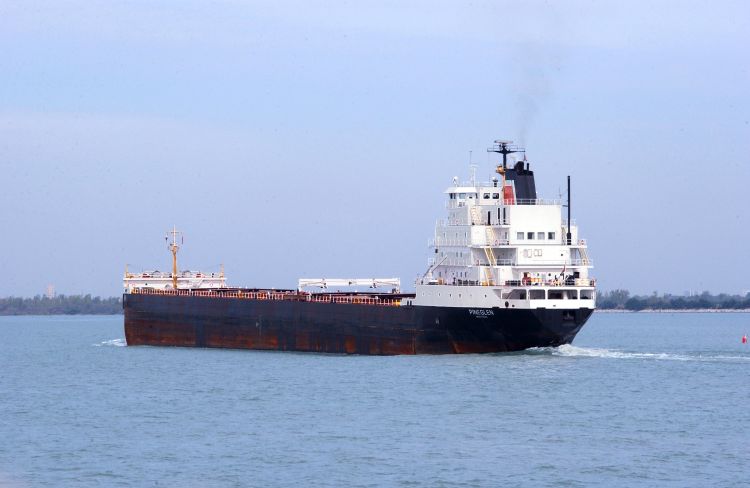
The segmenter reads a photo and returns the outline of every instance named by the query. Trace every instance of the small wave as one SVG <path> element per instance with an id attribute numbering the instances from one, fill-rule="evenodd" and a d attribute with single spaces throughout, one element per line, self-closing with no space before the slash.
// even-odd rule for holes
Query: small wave
<path id="1" fill-rule="evenodd" d="M 93 345 L 99 347 L 102 346 L 106 346 L 123 347 L 127 345 L 125 339 L 123 338 L 119 338 L 115 339 L 107 340 L 97 344 Z"/>
<path id="2" fill-rule="evenodd" d="M 687 361 L 695 358 L 683 355 L 663 353 L 627 352 L 615 350 L 594 348 L 586 348 L 569 345 L 563 345 L 556 348 L 552 348 L 551 354 L 557 356 L 580 357 L 590 357 L 620 359 L 649 359 L 668 360 Z"/>
<path id="3" fill-rule="evenodd" d="M 528 350 L 533 353 L 564 357 L 581 357 L 615 359 L 636 359 L 659 360 L 682 361 L 750 361 L 750 356 L 746 356 L 699 354 L 692 355 L 688 354 L 657 353 L 641 352 L 631 352 L 600 348 L 589 348 L 573 346 L 568 344 L 555 347 L 550 347 L 532 348 Z"/>

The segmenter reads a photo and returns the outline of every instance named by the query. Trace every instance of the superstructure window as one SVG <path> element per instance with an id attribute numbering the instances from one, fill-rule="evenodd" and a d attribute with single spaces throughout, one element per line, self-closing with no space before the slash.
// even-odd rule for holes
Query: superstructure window
<path id="1" fill-rule="evenodd" d="M 577 290 L 573 289 L 555 290 L 550 289 L 548 292 L 548 298 L 552 300 L 564 300 L 562 299 L 577 300 L 578 298 L 578 294 Z"/>
<path id="2" fill-rule="evenodd" d="M 545 299 L 545 291 L 543 290 L 530 290 L 529 295 L 530 293 L 530 299 L 534 300 L 535 299 Z"/>
<path id="3" fill-rule="evenodd" d="M 520 289 L 514 289 L 509 292 L 504 293 L 503 296 L 504 299 L 525 300 L 526 300 L 526 290 Z"/>
<path id="4" fill-rule="evenodd" d="M 544 240 L 545 236 L 545 233 L 543 232 L 537 232 L 537 240 Z"/>
<path id="5" fill-rule="evenodd" d="M 548 232 L 548 240 L 555 240 L 555 232 Z"/>
<path id="6" fill-rule="evenodd" d="M 493 199 L 499 199 L 499 193 L 493 193 L 492 196 Z"/>
<path id="7" fill-rule="evenodd" d="M 527 239 L 529 240 L 533 240 L 534 238 L 534 232 L 527 232 Z"/>
<path id="8" fill-rule="evenodd" d="M 489 199 L 490 197 L 490 193 L 484 193 L 483 195 L 483 199 Z"/>
<path id="9" fill-rule="evenodd" d="M 523 240 L 524 238 L 524 233 L 522 232 L 517 232 L 517 240 Z"/>

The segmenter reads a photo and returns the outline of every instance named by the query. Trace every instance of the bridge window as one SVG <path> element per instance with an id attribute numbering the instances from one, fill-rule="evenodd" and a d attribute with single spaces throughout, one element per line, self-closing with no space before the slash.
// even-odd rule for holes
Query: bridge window
<path id="1" fill-rule="evenodd" d="M 555 240 L 555 232 L 548 232 L 548 240 Z"/>
<path id="2" fill-rule="evenodd" d="M 534 232 L 527 232 L 527 239 L 529 240 L 533 240 L 534 238 Z"/>
<path id="3" fill-rule="evenodd" d="M 492 196 L 493 199 L 499 199 L 499 193 L 493 193 Z"/>
<path id="4" fill-rule="evenodd" d="M 483 199 L 489 199 L 490 197 L 490 193 L 484 193 L 483 195 Z"/>
<path id="5" fill-rule="evenodd" d="M 523 240 L 524 238 L 524 233 L 522 232 L 517 232 L 517 240 Z"/>
<path id="6" fill-rule="evenodd" d="M 543 232 L 537 232 L 537 240 L 544 240 L 545 236 L 545 233 Z"/>

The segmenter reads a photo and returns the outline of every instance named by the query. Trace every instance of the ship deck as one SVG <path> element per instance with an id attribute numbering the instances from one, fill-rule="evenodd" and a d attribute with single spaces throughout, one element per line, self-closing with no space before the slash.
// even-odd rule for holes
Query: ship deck
<path id="1" fill-rule="evenodd" d="M 131 294 L 162 295 L 167 296 L 187 296 L 230 299 L 287 301 L 329 303 L 392 306 L 400 306 L 403 299 L 415 298 L 415 293 L 369 292 L 325 292 L 313 293 L 289 289 L 232 288 L 162 290 L 147 288 L 135 288 L 130 291 Z"/>

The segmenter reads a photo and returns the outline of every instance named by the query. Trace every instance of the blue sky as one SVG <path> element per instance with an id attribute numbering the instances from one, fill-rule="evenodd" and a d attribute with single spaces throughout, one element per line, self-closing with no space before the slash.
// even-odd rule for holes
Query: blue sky
<path id="1" fill-rule="evenodd" d="M 62 293 L 118 294 L 125 262 L 135 269 L 169 268 L 163 234 L 175 223 L 187 236 L 180 258 L 184 268 L 210 268 L 224 262 L 231 284 L 293 288 L 299 276 L 400 276 L 405 284 L 424 271 L 434 222 L 444 214 L 442 192 L 454 175 L 467 176 L 470 149 L 483 177 L 492 169 L 485 148 L 496 138 L 509 138 L 526 145 L 541 194 L 552 198 L 564 189 L 566 174 L 573 176 L 574 214 L 588 242 L 602 289 L 625 287 L 639 293 L 712 290 L 735 293 L 749 290 L 747 186 L 750 182 L 750 5 L 744 2 L 372 2 L 110 1 L 0 2 L 0 274 L 0 296 L 41 294 L 50 282 Z"/>

